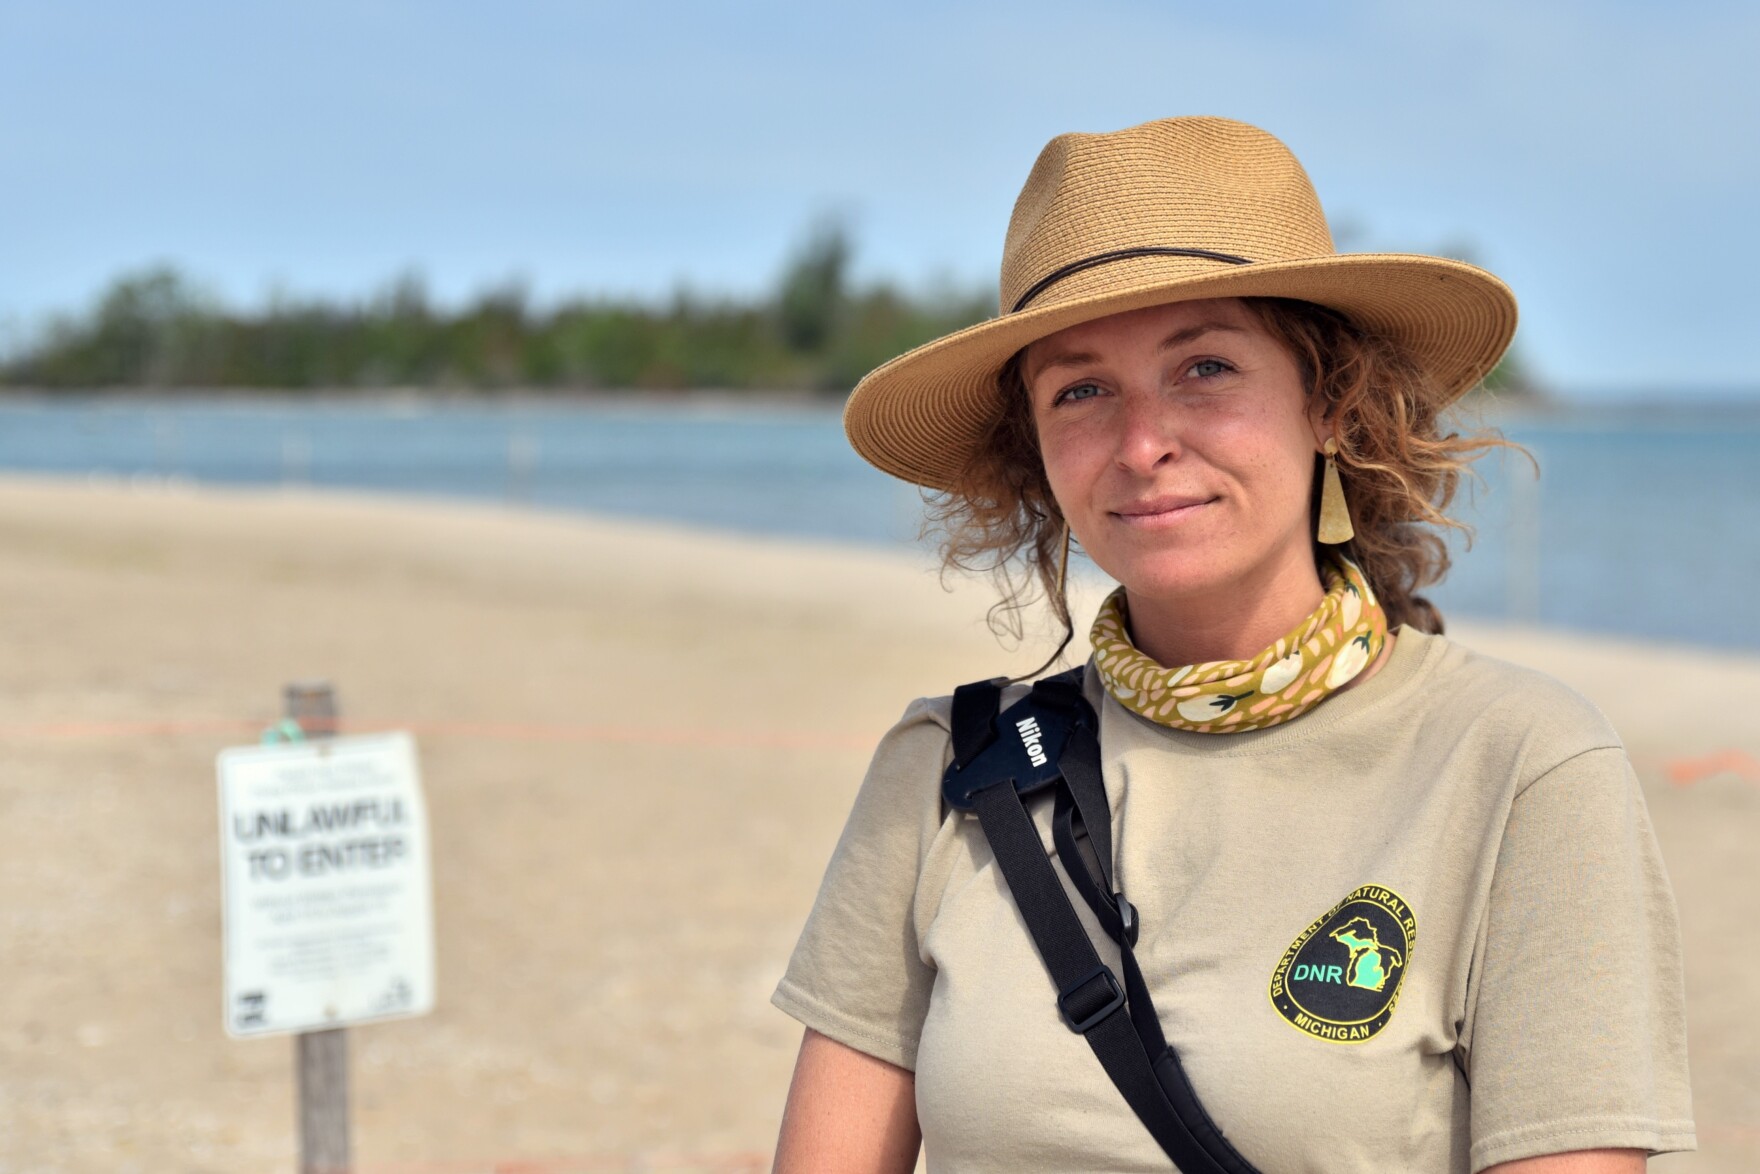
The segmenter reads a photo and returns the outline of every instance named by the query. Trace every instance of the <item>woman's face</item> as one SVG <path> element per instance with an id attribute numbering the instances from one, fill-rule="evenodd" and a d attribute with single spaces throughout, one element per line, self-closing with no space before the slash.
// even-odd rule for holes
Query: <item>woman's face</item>
<path id="1" fill-rule="evenodd" d="M 1323 434 L 1318 401 L 1311 408 L 1296 360 L 1238 299 L 1183 302 L 1126 312 L 1071 327 L 1029 346 L 1022 365 L 1050 487 L 1077 540 L 1098 565 L 1137 597 L 1167 601 L 1194 600 L 1222 589 L 1252 590 L 1314 569 L 1309 521 L 1313 462 Z"/>

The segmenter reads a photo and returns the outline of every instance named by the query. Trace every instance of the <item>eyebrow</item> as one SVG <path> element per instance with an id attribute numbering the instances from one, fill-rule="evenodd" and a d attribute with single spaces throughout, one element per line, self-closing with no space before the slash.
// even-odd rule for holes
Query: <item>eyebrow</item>
<path id="1" fill-rule="evenodd" d="M 1168 351 L 1210 333 L 1223 332 L 1242 334 L 1249 333 L 1244 328 L 1220 321 L 1201 321 L 1175 331 L 1165 338 L 1157 347 L 1157 353 Z M 1075 367 L 1099 362 L 1099 356 L 1091 352 L 1056 352 L 1046 361 L 1033 367 L 1029 378 L 1034 378 L 1052 369 L 1066 366 Z"/>

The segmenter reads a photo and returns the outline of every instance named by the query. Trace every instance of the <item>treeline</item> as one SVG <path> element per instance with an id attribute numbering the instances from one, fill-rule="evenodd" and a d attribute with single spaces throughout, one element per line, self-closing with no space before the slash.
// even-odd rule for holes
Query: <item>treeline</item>
<path id="1" fill-rule="evenodd" d="M 222 305 L 173 268 L 160 268 L 120 278 L 85 315 L 56 321 L 0 368 L 0 386 L 54 389 L 328 389 L 406 387 L 481 389 L 738 389 L 846 392 L 871 368 L 925 341 L 986 318 L 994 312 L 993 294 L 973 291 L 914 296 L 884 284 L 855 289 L 849 278 L 850 239 L 843 227 L 830 222 L 816 229 L 789 260 L 770 295 L 746 300 L 702 298 L 682 291 L 664 305 L 585 299 L 536 310 L 517 286 L 489 292 L 453 312 L 434 306 L 419 278 L 406 276 L 362 304 L 279 300 L 257 313 L 238 312 Z M 1495 390 L 1521 395 L 1537 388 L 1514 351 L 1485 382 Z"/>
<path id="2" fill-rule="evenodd" d="M 845 392 L 874 365 L 923 342 L 993 314 L 993 295 L 969 292 L 914 296 L 887 285 L 853 288 L 849 277 L 850 239 L 840 226 L 826 225 L 813 232 L 788 262 L 771 295 L 742 301 L 677 294 L 665 305 L 582 299 L 536 310 L 517 286 L 489 292 L 454 312 L 435 307 L 418 278 L 403 278 L 361 305 L 321 301 L 278 301 L 258 313 L 238 312 L 216 302 L 173 268 L 158 268 L 116 280 L 86 315 L 55 322 L 0 369 L 0 385 L 43 388 L 267 388 L 286 389 L 408 387 L 606 389 L 716 388 Z"/>

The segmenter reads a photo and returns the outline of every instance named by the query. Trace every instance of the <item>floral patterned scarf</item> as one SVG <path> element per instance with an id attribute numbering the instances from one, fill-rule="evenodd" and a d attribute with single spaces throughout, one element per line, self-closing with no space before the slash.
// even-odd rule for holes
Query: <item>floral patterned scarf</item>
<path id="1" fill-rule="evenodd" d="M 1381 653 L 1387 638 L 1386 617 L 1359 567 L 1340 555 L 1323 567 L 1328 591 L 1318 608 L 1287 634 L 1250 660 L 1233 660 L 1168 668 L 1137 649 L 1130 639 L 1125 591 L 1122 587 L 1105 600 L 1090 632 L 1096 665 L 1107 692 L 1123 706 L 1152 721 L 1173 728 L 1209 733 L 1231 733 L 1265 728 L 1297 718 L 1354 678 Z"/>

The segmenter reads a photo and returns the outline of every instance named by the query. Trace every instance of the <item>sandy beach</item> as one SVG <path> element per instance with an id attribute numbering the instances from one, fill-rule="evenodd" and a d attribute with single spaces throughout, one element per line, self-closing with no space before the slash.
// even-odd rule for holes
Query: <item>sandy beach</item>
<path id="1" fill-rule="evenodd" d="M 1011 652 L 986 629 L 987 583 L 940 584 L 919 557 L 471 505 L 301 493 L 0 479 L 0 1171 L 285 1171 L 294 1168 L 292 1045 L 286 1038 L 233 1041 L 222 1032 L 214 757 L 275 720 L 285 682 L 320 677 L 335 683 L 348 730 L 413 729 L 418 739 L 434 847 L 440 1003 L 432 1016 L 351 1031 L 355 1157 L 368 1174 L 765 1169 L 800 1029 L 767 1004 L 875 740 L 911 700 L 971 679 L 1032 668 L 1050 647 L 1043 632 Z M 1683 921 L 1699 1154 L 1658 1159 L 1657 1169 L 1695 1174 L 1760 1170 L 1760 851 L 1760 657 L 1459 622 L 1456 639 L 1559 676 L 1605 709 L 1628 742 L 1668 861 Z"/>

